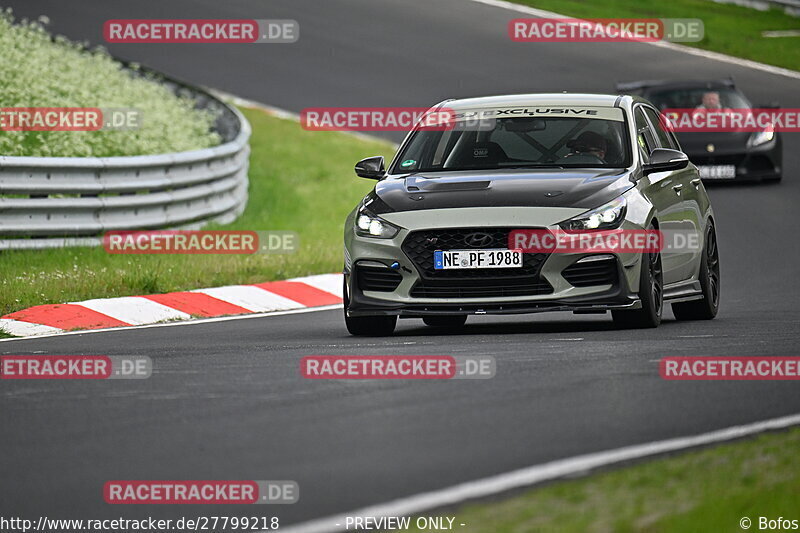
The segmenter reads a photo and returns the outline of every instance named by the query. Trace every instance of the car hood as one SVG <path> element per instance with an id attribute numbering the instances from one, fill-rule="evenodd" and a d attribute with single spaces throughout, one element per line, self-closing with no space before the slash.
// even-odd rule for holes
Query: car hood
<path id="1" fill-rule="evenodd" d="M 747 132 L 679 132 L 675 134 L 681 146 L 683 152 L 690 156 L 724 155 L 744 153 L 747 149 L 747 141 L 753 133 Z"/>
<path id="2" fill-rule="evenodd" d="M 502 171 L 476 171 L 425 173 L 402 176 L 390 176 L 379 182 L 365 200 L 375 214 L 404 211 L 469 207 L 562 207 L 590 209 L 601 205 L 617 197 L 634 185 L 629 178 L 630 171 L 623 169 L 550 169 L 535 170 L 526 169 Z"/>

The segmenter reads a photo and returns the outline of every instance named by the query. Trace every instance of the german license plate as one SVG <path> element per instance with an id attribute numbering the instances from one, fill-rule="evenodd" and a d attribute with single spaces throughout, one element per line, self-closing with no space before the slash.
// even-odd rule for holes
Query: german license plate
<path id="1" fill-rule="evenodd" d="M 517 268 L 522 267 L 522 250 L 495 249 L 481 249 L 479 250 L 438 250 L 434 252 L 434 268 L 438 270 L 449 269 L 501 268 Z"/>
<path id="2" fill-rule="evenodd" d="M 704 165 L 698 167 L 700 177 L 704 179 L 734 179 L 736 175 L 735 165 Z"/>

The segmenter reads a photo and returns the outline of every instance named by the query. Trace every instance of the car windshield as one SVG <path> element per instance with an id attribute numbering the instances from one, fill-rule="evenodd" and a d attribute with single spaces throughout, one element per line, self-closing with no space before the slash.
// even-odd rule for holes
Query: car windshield
<path id="1" fill-rule="evenodd" d="M 690 88 L 688 89 L 672 89 L 650 93 L 647 97 L 659 110 L 672 109 L 747 109 L 751 107 L 748 101 L 736 90 L 728 88 L 715 89 L 701 88 Z"/>
<path id="2" fill-rule="evenodd" d="M 393 173 L 562 167 L 567 168 L 617 168 L 629 166 L 630 156 L 623 112 L 618 108 L 557 108 L 545 106 L 504 110 L 485 110 L 457 113 L 455 126 L 446 130 L 418 129 L 396 159 Z M 505 119 L 506 114 L 516 115 Z"/>

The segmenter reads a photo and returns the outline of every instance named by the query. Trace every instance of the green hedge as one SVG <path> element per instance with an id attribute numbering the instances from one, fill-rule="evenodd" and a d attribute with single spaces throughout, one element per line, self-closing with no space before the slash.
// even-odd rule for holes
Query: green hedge
<path id="1" fill-rule="evenodd" d="M 46 29 L 46 20 L 15 22 L 10 9 L 0 13 L 0 107 L 67 107 L 134 108 L 140 111 L 142 122 L 140 128 L 123 131 L 49 132 L 22 132 L 0 131 L 0 155 L 11 156 L 74 157 L 94 156 L 99 157 L 155 154 L 206 148 L 219 144 L 220 137 L 210 129 L 214 119 L 209 112 L 195 110 L 192 98 L 178 96 L 149 76 L 139 76 L 126 69 L 103 49 L 88 50 L 85 46 L 60 37 L 52 38 Z"/>

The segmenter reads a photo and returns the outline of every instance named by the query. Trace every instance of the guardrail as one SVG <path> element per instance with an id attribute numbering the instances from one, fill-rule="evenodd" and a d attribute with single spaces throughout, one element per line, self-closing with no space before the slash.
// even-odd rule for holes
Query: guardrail
<path id="1" fill-rule="evenodd" d="M 99 245 L 105 231 L 194 227 L 213 221 L 225 223 L 234 220 L 244 210 L 247 200 L 250 125 L 237 109 L 224 103 L 206 91 L 160 75 L 161 80 L 175 91 L 191 94 L 201 108 L 210 109 L 217 114 L 215 129 L 223 139 L 223 144 L 212 148 L 186 152 L 144 156 L 93 158 L 0 157 L 0 250 Z"/>

